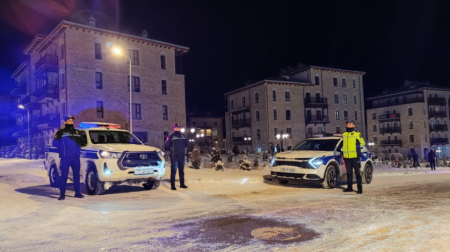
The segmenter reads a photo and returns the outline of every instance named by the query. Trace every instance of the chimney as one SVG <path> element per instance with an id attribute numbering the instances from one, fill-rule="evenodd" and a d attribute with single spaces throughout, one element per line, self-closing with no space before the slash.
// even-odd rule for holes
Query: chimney
<path id="1" fill-rule="evenodd" d="M 148 38 L 148 33 L 145 29 L 141 32 L 141 36 L 145 38 Z"/>
<path id="2" fill-rule="evenodd" d="M 91 15 L 89 19 L 89 25 L 92 27 L 96 27 L 96 19 Z"/>

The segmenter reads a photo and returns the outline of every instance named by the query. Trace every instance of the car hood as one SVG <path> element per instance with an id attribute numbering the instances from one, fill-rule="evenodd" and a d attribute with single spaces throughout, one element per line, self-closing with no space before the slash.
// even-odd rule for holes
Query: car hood
<path id="1" fill-rule="evenodd" d="M 321 156 L 326 156 L 333 155 L 333 151 L 287 151 L 275 155 L 276 158 L 288 159 L 303 158 L 311 158 Z"/>
<path id="2" fill-rule="evenodd" d="M 108 151 L 113 152 L 135 151 L 141 151 L 145 152 L 152 151 L 160 151 L 160 149 L 155 147 L 145 145 L 129 144 L 96 144 L 92 146 L 91 145 L 91 149 Z"/>

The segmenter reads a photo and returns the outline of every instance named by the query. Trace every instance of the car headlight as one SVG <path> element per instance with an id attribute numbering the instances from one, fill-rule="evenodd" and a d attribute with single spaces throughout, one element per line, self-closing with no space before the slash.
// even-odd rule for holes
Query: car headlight
<path id="1" fill-rule="evenodd" d="M 311 159 L 307 162 L 315 169 L 316 169 L 321 165 L 323 164 L 323 159 L 322 161 L 321 157 L 316 157 Z"/>
<path id="2" fill-rule="evenodd" d="M 163 159 L 164 157 L 164 152 L 160 151 L 157 152 L 157 153 L 160 158 Z"/>
<path id="3" fill-rule="evenodd" d="M 100 157 L 106 159 L 119 159 L 122 154 L 123 153 L 117 152 L 112 152 L 104 151 L 100 150 L 99 153 Z"/>

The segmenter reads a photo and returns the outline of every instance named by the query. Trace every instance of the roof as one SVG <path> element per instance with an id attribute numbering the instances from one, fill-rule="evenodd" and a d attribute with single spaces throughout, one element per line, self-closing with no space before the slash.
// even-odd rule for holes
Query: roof
<path id="1" fill-rule="evenodd" d="M 23 62 L 13 73 L 11 76 L 13 78 L 15 78 L 20 75 L 20 74 L 29 64 L 29 62 Z"/>
<path id="2" fill-rule="evenodd" d="M 113 31 L 81 24 L 63 20 L 57 25 L 49 35 L 43 38 L 44 35 L 37 35 L 30 44 L 24 51 L 25 54 L 31 54 L 31 52 L 36 51 L 40 53 L 42 52 L 49 46 L 68 28 L 73 28 L 87 30 L 96 33 L 111 35 L 113 37 L 122 38 L 143 43 L 147 43 L 147 45 L 154 45 L 166 48 L 173 49 L 180 53 L 185 53 L 189 51 L 188 47 L 183 46 L 161 41 L 143 37 L 139 36 L 131 35 Z"/>
<path id="3" fill-rule="evenodd" d="M 418 91 L 429 90 L 441 90 L 450 91 L 450 88 L 440 86 L 436 85 L 432 85 L 427 83 L 413 82 L 408 85 L 404 85 L 399 87 L 383 91 L 383 92 L 384 93 L 373 96 L 367 98 L 367 100 L 372 100 L 378 98 L 387 97 L 404 93 L 414 93 Z"/>
<path id="4" fill-rule="evenodd" d="M 224 94 L 224 96 L 227 96 L 248 89 L 267 83 L 268 84 L 273 84 L 292 85 L 309 86 L 314 85 L 314 84 L 307 82 L 295 80 L 290 80 L 285 78 L 279 77 L 270 77 L 265 79 L 246 86 L 229 92 Z"/>
<path id="5" fill-rule="evenodd" d="M 363 71 L 359 71 L 353 70 L 343 69 L 331 67 L 325 67 L 319 66 L 309 65 L 307 66 L 301 67 L 289 72 L 288 70 L 286 73 L 287 74 L 291 75 L 296 73 L 305 71 L 312 68 L 325 70 L 341 72 L 345 72 L 362 74 L 363 75 L 367 73 Z"/>

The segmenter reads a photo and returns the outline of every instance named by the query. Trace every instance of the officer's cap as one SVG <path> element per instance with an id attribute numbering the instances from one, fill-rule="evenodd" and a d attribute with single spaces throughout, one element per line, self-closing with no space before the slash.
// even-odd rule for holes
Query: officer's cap
<path id="1" fill-rule="evenodd" d="M 174 128 L 181 128 L 181 125 L 179 123 L 175 123 L 173 127 Z"/>
<path id="2" fill-rule="evenodd" d="M 72 116 L 68 116 L 64 117 L 64 120 L 65 122 L 70 119 L 74 120 L 76 119 Z"/>

